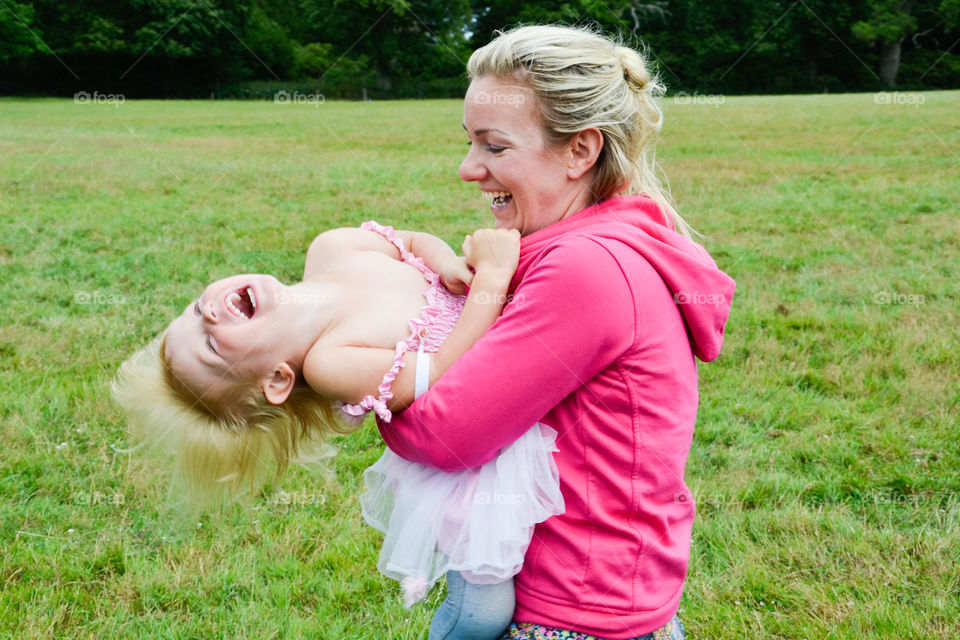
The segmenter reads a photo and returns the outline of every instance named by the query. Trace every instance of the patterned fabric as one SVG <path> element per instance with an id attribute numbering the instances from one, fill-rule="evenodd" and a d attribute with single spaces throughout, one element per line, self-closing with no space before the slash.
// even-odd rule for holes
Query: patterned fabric
<path id="1" fill-rule="evenodd" d="M 500 640 L 604 640 L 595 636 L 581 632 L 567 630 L 531 623 L 512 623 Z M 674 616 L 666 625 L 650 633 L 631 639 L 632 640 L 684 640 L 685 636 L 683 626 L 678 617 Z"/>
<path id="2" fill-rule="evenodd" d="M 360 228 L 381 234 L 399 250 L 402 261 L 418 269 L 430 285 L 424 295 L 426 303 L 422 309 L 420 317 L 409 320 L 410 335 L 396 344 L 393 366 L 386 372 L 378 389 L 378 398 L 370 394 L 356 404 L 337 403 L 336 407 L 341 413 L 341 417 L 349 424 L 358 425 L 369 411 L 373 411 L 385 422 L 390 422 L 393 413 L 386 406 L 392 398 L 391 385 L 404 365 L 403 356 L 409 351 L 418 351 L 422 343 L 426 352 L 436 352 L 456 323 L 463 308 L 466 298 L 451 293 L 442 286 L 439 275 L 427 267 L 421 259 L 405 249 L 402 240 L 397 237 L 393 228 L 370 221 L 363 223 Z"/>

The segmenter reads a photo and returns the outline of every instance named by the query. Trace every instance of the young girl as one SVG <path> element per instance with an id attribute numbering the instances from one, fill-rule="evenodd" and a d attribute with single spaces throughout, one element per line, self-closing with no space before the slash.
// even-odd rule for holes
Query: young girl
<path id="1" fill-rule="evenodd" d="M 464 261 L 442 241 L 428 234 L 398 231 L 367 221 L 358 229 L 337 229 L 318 235 L 307 253 L 303 281 L 289 287 L 266 275 L 237 275 L 212 283 L 154 342 L 122 365 L 113 392 L 143 438 L 172 436 L 187 482 L 202 495 L 252 482 L 262 459 L 273 458 L 279 475 L 293 459 L 332 432 L 347 433 L 371 410 L 385 423 L 430 385 L 493 324 L 500 312 L 519 256 L 519 233 L 484 229 L 464 241 Z M 378 566 L 384 574 L 401 581 L 407 606 L 417 602 L 444 572 L 448 572 L 448 595 L 431 625 L 430 640 L 496 637 L 509 623 L 514 607 L 512 576 L 519 570 L 535 524 L 564 509 L 552 453 L 556 433 L 536 424 L 526 434 L 484 466 L 451 475 L 404 460 L 389 451 L 364 474 L 369 490 L 361 499 L 366 522 L 387 533 Z M 459 295 L 470 284 L 470 296 Z"/>

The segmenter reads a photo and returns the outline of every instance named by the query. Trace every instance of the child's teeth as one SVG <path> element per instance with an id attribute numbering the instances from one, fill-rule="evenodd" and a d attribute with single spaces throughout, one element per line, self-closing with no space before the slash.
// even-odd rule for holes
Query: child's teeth
<path id="1" fill-rule="evenodd" d="M 234 291 L 226 300 L 226 303 L 232 312 L 246 319 L 247 317 L 236 305 L 236 301 L 240 299 L 240 295 Z"/>
<path id="2" fill-rule="evenodd" d="M 247 291 L 253 310 L 256 310 L 257 304 L 254 292 L 252 287 L 248 287 Z"/>

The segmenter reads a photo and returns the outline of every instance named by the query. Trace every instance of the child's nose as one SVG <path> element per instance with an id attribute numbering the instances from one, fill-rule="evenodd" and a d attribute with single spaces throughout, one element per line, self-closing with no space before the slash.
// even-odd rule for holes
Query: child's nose
<path id="1" fill-rule="evenodd" d="M 214 324 L 218 321 L 217 313 L 214 307 L 213 301 L 209 301 L 202 305 L 202 313 L 205 319 Z"/>

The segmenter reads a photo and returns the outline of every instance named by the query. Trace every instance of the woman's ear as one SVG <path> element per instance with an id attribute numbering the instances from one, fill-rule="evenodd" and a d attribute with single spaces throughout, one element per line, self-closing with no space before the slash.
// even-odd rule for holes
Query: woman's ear
<path id="1" fill-rule="evenodd" d="M 286 362 L 281 362 L 272 373 L 261 380 L 260 385 L 268 402 L 275 405 L 283 404 L 289 397 L 296 383 L 296 375 L 290 366 Z"/>
<path id="2" fill-rule="evenodd" d="M 604 143 L 602 134 L 597 128 L 588 128 L 575 133 L 568 143 L 569 158 L 568 167 L 568 177 L 573 180 L 578 180 L 595 166 Z"/>

